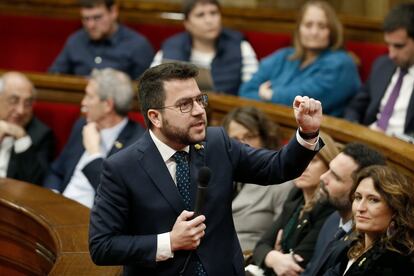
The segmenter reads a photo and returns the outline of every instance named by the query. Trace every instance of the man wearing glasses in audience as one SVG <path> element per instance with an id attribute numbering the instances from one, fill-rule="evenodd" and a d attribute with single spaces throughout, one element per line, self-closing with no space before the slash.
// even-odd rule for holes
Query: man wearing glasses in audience
<path id="1" fill-rule="evenodd" d="M 143 71 L 148 68 L 152 60 L 154 53 L 152 47 L 145 37 L 129 28 L 117 22 L 118 18 L 118 7 L 114 0 L 80 0 L 80 11 L 83 29 L 77 31 L 69 37 L 63 49 L 50 68 L 48 72 L 88 76 L 91 72 L 93 68 L 113 68 L 125 72 L 133 79 L 138 78 Z"/>

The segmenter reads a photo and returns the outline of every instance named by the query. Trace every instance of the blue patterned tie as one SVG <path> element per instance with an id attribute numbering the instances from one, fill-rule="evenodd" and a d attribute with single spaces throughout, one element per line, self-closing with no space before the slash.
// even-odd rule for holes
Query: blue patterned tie
<path id="1" fill-rule="evenodd" d="M 178 190 L 182 197 L 185 205 L 185 208 L 190 211 L 191 210 L 190 187 L 190 173 L 188 161 L 188 153 L 184 151 L 178 151 L 172 156 L 176 162 L 176 182 Z M 197 259 L 195 267 L 194 275 L 199 276 L 207 276 L 207 275 L 203 267 L 201 262 Z"/>

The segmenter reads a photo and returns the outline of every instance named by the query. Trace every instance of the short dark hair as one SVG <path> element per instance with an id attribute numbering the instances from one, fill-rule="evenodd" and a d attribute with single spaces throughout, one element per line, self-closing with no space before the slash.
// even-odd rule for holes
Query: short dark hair
<path id="1" fill-rule="evenodd" d="M 410 38 L 414 38 L 414 3 L 405 3 L 396 6 L 391 10 L 385 18 L 384 22 L 383 27 L 384 32 L 387 33 L 395 31 L 399 29 L 405 29 L 407 33 Z"/>
<path id="2" fill-rule="evenodd" d="M 373 165 L 386 165 L 386 160 L 384 156 L 380 153 L 372 148 L 362 143 L 354 142 L 347 144 L 344 148 L 342 152 L 353 159 L 358 166 L 358 167 L 353 174 L 357 173 L 364 168 Z"/>
<path id="3" fill-rule="evenodd" d="M 138 97 L 141 108 L 141 112 L 144 116 L 145 122 L 148 128 L 152 126 L 147 114 L 149 109 L 156 108 L 164 106 L 166 97 L 164 87 L 164 82 L 171 80 L 184 80 L 194 78 L 198 75 L 198 68 L 193 64 L 185 62 L 172 62 L 168 63 L 164 63 L 146 70 L 141 76 L 138 81 Z"/>
<path id="4" fill-rule="evenodd" d="M 115 0 L 79 0 L 79 3 L 80 7 L 85 8 L 93 8 L 97 6 L 104 5 L 105 5 L 107 9 L 109 9 L 115 4 Z"/>
<path id="5" fill-rule="evenodd" d="M 190 13 L 194 8 L 197 4 L 211 4 L 215 5 L 220 9 L 221 7 L 218 1 L 216 0 L 184 0 L 182 6 L 182 12 L 184 15 L 185 19 L 188 19 L 188 17 Z"/>

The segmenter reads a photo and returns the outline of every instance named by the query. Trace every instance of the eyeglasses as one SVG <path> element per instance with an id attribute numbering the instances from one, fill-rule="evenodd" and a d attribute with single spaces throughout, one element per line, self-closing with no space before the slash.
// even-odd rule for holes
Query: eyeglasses
<path id="1" fill-rule="evenodd" d="M 82 22 L 86 23 L 87 22 L 92 21 L 97 22 L 101 20 L 103 18 L 104 14 L 97 14 L 99 15 L 86 16 L 82 16 L 81 18 Z"/>
<path id="2" fill-rule="evenodd" d="M 154 109 L 176 108 L 179 108 L 182 113 L 188 113 L 192 111 L 194 104 L 194 100 L 199 105 L 205 109 L 208 105 L 208 95 L 206 94 L 201 94 L 199 95 L 194 97 L 188 98 L 183 99 L 176 104 L 174 105 L 161 107 L 155 108 Z"/>

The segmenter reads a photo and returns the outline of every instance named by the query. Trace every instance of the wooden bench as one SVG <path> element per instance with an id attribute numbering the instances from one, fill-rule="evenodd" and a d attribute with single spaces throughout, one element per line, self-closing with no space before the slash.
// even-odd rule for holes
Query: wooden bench
<path id="1" fill-rule="evenodd" d="M 10 179 L 1 178 L 0 184 L 0 275 L 86 275 L 90 276 L 111 275 L 121 275 L 122 267 L 104 267 L 94 265 L 89 254 L 88 243 L 89 209 L 76 202 L 48 190 L 35 185 Z"/>
<path id="2" fill-rule="evenodd" d="M 336 118 L 325 115 L 323 120 L 322 129 L 333 137 L 335 141 L 342 145 L 354 141 L 362 142 L 375 148 L 384 154 L 387 158 L 390 165 L 410 176 L 414 176 L 414 145 L 369 129 L 367 127 Z M 233 96 L 228 95 L 216 94 L 210 91 L 209 96 L 209 101 L 208 114 L 211 125 L 219 125 L 224 115 L 235 107 L 240 106 L 253 105 L 265 112 L 272 120 L 280 125 L 285 139 L 291 137 L 297 126 L 291 108 L 284 106 L 254 101 Z M 37 73 L 29 73 L 28 76 L 34 83 L 37 88 L 39 101 L 51 103 L 71 104 L 78 103 L 83 96 L 83 89 L 86 83 L 84 79 L 77 77 L 52 75 Z M 142 124 L 142 116 L 138 112 L 138 103 L 135 99 L 134 104 L 134 115 L 139 117 Z M 50 125 L 55 131 L 59 131 L 60 124 Z M 66 116 L 60 113 L 55 116 Z"/>

